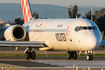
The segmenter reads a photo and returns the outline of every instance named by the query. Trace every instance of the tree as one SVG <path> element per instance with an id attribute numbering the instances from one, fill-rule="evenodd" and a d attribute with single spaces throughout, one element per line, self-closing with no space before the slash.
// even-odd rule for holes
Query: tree
<path id="1" fill-rule="evenodd" d="M 23 25 L 24 21 L 22 20 L 24 19 L 18 18 L 15 19 L 15 24 Z"/>
<path id="2" fill-rule="evenodd" d="M 105 33 L 105 15 L 103 16 L 102 16 L 99 18 L 98 18 L 96 22 L 100 30 L 100 31 L 104 31 Z"/>
<path id="3" fill-rule="evenodd" d="M 103 32 L 104 32 L 104 33 L 102 33 L 103 39 L 105 38 L 105 19 L 105 15 L 103 16 L 102 16 L 99 18 L 98 18 L 96 22 L 101 32 Z"/>
<path id="4" fill-rule="evenodd" d="M 105 15 L 105 8 L 98 10 L 94 12 L 96 17 L 99 18 L 100 18 L 100 17 Z"/>
<path id="5" fill-rule="evenodd" d="M 82 18 L 84 18 L 92 20 L 91 19 L 91 9 L 89 12 L 85 13 L 85 17 Z M 96 16 L 93 14 L 93 21 L 96 22 L 97 20 Z"/>
<path id="6" fill-rule="evenodd" d="M 32 17 L 36 19 L 40 18 L 39 17 L 39 14 L 37 12 L 33 12 L 33 13 Z"/>
<path id="7" fill-rule="evenodd" d="M 71 7 L 72 8 L 68 8 L 68 12 L 69 18 L 76 18 L 77 15 L 78 19 L 81 15 L 82 14 L 77 14 L 78 10 L 77 4 L 76 6 L 75 4 L 73 8 Z"/>

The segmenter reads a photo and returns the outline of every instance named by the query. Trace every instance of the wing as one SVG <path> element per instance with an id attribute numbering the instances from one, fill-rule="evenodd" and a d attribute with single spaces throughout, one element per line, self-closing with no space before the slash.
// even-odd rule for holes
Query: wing
<path id="1" fill-rule="evenodd" d="M 44 47 L 43 42 L 39 41 L 0 41 L 0 46 L 8 46 L 21 47 L 19 46 L 28 47 Z"/>
<path id="2" fill-rule="evenodd" d="M 105 46 L 105 40 L 102 40 L 101 46 Z"/>

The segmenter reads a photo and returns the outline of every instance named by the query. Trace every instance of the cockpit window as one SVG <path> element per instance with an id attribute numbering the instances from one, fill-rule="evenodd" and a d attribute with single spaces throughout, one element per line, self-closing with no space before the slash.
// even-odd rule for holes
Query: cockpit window
<path id="1" fill-rule="evenodd" d="M 75 30 L 75 31 L 79 31 L 78 30 L 79 27 L 76 27 Z"/>
<path id="2" fill-rule="evenodd" d="M 97 30 L 97 27 L 95 26 L 79 26 L 75 28 L 76 33 L 77 31 L 86 30 Z"/>
<path id="3" fill-rule="evenodd" d="M 88 30 L 92 30 L 92 27 L 90 26 L 89 25 Z"/>
<path id="4" fill-rule="evenodd" d="M 82 27 L 79 27 L 79 31 L 82 30 Z"/>
<path id="5" fill-rule="evenodd" d="M 93 30 L 97 30 L 97 27 L 93 26 Z"/>
<path id="6" fill-rule="evenodd" d="M 87 30 L 87 27 L 83 27 L 83 30 Z"/>

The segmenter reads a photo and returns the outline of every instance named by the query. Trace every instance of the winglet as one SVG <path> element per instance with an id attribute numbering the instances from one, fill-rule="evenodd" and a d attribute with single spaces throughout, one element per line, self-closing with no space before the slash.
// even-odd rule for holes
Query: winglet
<path id="1" fill-rule="evenodd" d="M 29 2 L 29 0 L 21 0 L 22 14 L 23 12 L 24 23 L 28 21 L 30 21 L 30 20 L 32 16 L 31 17 L 31 12 Z"/>

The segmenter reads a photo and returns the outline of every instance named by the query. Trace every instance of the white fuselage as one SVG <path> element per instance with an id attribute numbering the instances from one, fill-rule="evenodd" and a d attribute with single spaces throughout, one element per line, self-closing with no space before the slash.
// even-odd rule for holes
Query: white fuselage
<path id="1" fill-rule="evenodd" d="M 27 32 L 29 37 L 29 41 L 45 41 L 45 44 L 49 47 L 53 49 L 51 50 L 60 50 L 75 51 L 85 51 L 92 50 L 98 48 L 101 44 L 102 40 L 100 32 L 96 24 L 93 22 L 89 20 L 85 19 L 61 19 L 63 20 L 59 19 L 46 19 L 42 20 L 44 19 L 39 19 L 34 21 L 34 20 L 27 22 L 23 25 Z"/>

